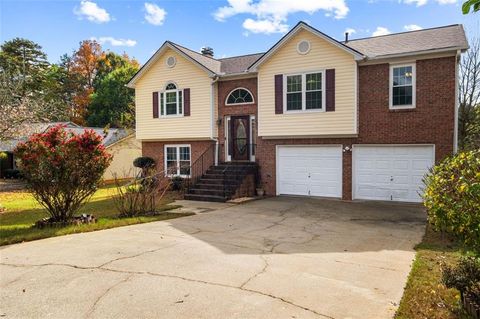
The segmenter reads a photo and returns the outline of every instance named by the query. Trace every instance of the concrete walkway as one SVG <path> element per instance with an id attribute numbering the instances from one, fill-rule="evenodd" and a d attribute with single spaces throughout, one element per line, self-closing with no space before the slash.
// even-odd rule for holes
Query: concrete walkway
<path id="1" fill-rule="evenodd" d="M 198 203 L 189 203 L 190 208 L 197 211 L 198 215 L 171 220 L 40 240 L 1 248 L 0 283 L 0 317 L 5 318 L 277 318 L 392 318 L 400 300 L 414 254 L 413 246 L 421 240 L 425 225 L 425 216 L 420 206 L 370 202 L 357 203 L 317 199 L 278 197 L 238 205 Z"/>

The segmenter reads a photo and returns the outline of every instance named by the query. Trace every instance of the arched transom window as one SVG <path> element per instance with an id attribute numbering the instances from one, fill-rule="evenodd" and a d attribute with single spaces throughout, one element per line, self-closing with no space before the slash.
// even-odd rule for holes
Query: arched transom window
<path id="1" fill-rule="evenodd" d="M 230 92 L 230 93 L 227 98 L 226 104 L 228 105 L 237 104 L 243 104 L 252 103 L 254 102 L 253 97 L 250 91 L 244 88 L 237 88 Z"/>
<path id="2" fill-rule="evenodd" d="M 169 82 L 165 87 L 164 91 L 160 93 L 160 112 L 161 116 L 183 115 L 183 101 L 182 90 L 179 90 L 175 83 Z"/>

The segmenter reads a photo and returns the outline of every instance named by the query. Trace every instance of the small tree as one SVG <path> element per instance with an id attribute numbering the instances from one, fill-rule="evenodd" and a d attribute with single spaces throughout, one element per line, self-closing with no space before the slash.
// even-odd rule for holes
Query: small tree
<path id="1" fill-rule="evenodd" d="M 20 161 L 19 166 L 25 179 L 35 198 L 50 214 L 53 222 L 67 222 L 74 214 L 96 190 L 104 172 L 111 162 L 111 156 L 106 151 L 102 143 L 102 138 L 92 130 L 86 130 L 80 134 L 68 133 L 63 126 L 55 126 L 44 133 L 34 134 L 24 143 L 19 144 L 15 151 Z"/>

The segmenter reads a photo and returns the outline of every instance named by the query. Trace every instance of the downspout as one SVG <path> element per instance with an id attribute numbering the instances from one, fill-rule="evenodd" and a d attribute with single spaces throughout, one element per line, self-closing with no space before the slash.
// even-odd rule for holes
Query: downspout
<path id="1" fill-rule="evenodd" d="M 215 141 L 215 166 L 219 165 L 218 164 L 219 154 L 219 145 L 218 138 L 214 136 L 214 129 L 216 121 L 215 117 L 214 119 L 215 113 L 215 92 L 214 87 L 215 89 L 215 84 L 218 80 L 218 75 L 214 75 L 212 79 L 211 86 L 211 127 L 210 138 Z"/>
<path id="2" fill-rule="evenodd" d="M 454 123 L 454 135 L 453 148 L 454 154 L 457 153 L 458 149 L 458 126 L 459 98 L 459 65 L 461 61 L 461 51 L 457 50 L 456 58 L 455 71 L 455 102 Z"/>

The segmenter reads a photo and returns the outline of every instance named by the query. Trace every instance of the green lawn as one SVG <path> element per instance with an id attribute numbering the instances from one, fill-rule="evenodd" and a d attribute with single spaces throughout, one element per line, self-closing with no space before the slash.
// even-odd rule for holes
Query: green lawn
<path id="1" fill-rule="evenodd" d="M 162 220 L 181 217 L 189 214 L 169 213 L 165 210 L 174 208 L 179 206 L 167 205 L 173 201 L 172 196 L 166 196 L 159 205 L 157 210 L 166 212 L 153 216 L 127 218 L 117 218 L 118 213 L 111 197 L 117 192 L 115 186 L 107 186 L 98 190 L 84 207 L 80 210 L 78 214 L 85 213 L 92 214 L 98 219 L 97 223 L 85 225 L 60 227 L 56 227 L 40 229 L 32 227 L 34 223 L 44 217 L 48 217 L 48 214 L 44 208 L 37 203 L 31 194 L 25 191 L 5 192 L 0 192 L 0 203 L 7 211 L 0 214 L 0 245 L 4 245 L 50 237 L 82 232 L 86 232 L 128 225 Z"/>
<path id="2" fill-rule="evenodd" d="M 416 257 L 398 310 L 396 316 L 397 319 L 439 319 L 470 318 L 462 312 L 459 302 L 460 300 L 460 293 L 454 289 L 447 289 L 441 283 L 441 267 L 443 263 L 451 265 L 457 262 L 461 256 L 469 253 L 459 243 L 450 238 L 444 238 L 428 226 L 425 235 L 421 243 L 416 248 Z"/>

